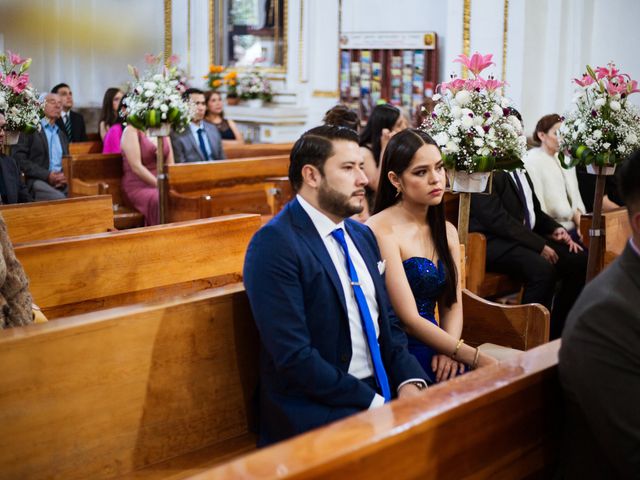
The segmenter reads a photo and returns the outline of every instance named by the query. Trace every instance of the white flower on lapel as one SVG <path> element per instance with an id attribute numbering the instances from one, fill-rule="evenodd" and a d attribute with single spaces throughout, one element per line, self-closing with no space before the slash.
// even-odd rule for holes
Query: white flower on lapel
<path id="1" fill-rule="evenodd" d="M 377 264 L 378 270 L 380 275 L 383 275 L 385 271 L 386 267 L 386 260 L 380 260 L 382 261 L 378 261 Z"/>

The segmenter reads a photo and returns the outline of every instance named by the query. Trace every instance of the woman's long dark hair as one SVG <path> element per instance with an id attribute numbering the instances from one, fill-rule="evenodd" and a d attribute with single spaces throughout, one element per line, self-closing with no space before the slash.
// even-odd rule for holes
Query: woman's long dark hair
<path id="1" fill-rule="evenodd" d="M 399 177 L 407 169 L 418 150 L 425 145 L 433 145 L 437 147 L 436 142 L 426 133 L 417 129 L 406 129 L 393 136 L 385 149 L 380 170 L 380 178 L 373 213 L 377 213 L 393 205 L 398 201 L 396 189 L 388 178 L 388 173 L 393 172 Z M 457 301 L 457 269 L 448 246 L 444 208 L 444 201 L 439 204 L 429 207 L 426 217 L 438 257 L 443 263 L 445 270 L 445 288 L 440 299 L 448 308 Z"/>
<path id="2" fill-rule="evenodd" d="M 380 139 L 383 128 L 391 130 L 400 116 L 401 112 L 397 107 L 389 104 L 382 104 L 376 106 L 373 110 L 365 127 L 360 136 L 360 146 L 370 146 L 377 167 L 380 163 L 381 144 Z"/>
<path id="3" fill-rule="evenodd" d="M 222 99 L 221 95 L 218 91 L 210 90 L 205 92 L 205 106 L 206 104 L 205 119 L 209 112 L 208 105 L 208 103 L 212 95 L 217 95 Z M 224 112 L 224 108 L 220 113 L 221 121 L 223 122 L 225 121 Z"/>
<path id="4" fill-rule="evenodd" d="M 116 123 L 118 118 L 118 113 L 114 111 L 113 106 L 113 100 L 116 95 L 121 91 L 119 88 L 112 87 L 107 89 L 104 95 L 103 99 L 103 103 L 101 112 L 100 121 L 104 121 L 107 129 Z"/>

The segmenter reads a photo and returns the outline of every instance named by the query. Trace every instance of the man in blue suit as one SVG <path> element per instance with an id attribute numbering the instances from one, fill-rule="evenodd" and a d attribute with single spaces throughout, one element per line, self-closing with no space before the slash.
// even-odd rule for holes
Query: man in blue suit
<path id="1" fill-rule="evenodd" d="M 347 218 L 362 211 L 367 181 L 355 131 L 343 127 L 321 126 L 306 132 L 294 145 L 290 158 L 289 177 L 297 196 L 271 221 L 256 233 L 249 245 L 244 266 L 244 281 L 261 340 L 259 446 L 268 445 L 363 410 L 380 406 L 394 396 L 405 397 L 415 395 L 426 386 L 426 376 L 416 360 L 406 351 L 407 340 L 391 308 L 384 284 L 384 268 L 374 236 L 369 228 Z"/>

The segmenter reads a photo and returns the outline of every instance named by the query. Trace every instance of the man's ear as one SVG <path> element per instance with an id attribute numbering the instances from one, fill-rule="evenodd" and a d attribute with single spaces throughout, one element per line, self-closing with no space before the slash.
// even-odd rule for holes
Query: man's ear
<path id="1" fill-rule="evenodd" d="M 313 188 L 318 188 L 321 181 L 322 176 L 319 170 L 314 166 L 309 164 L 305 164 L 302 168 L 301 172 L 303 183 Z"/>
<path id="2" fill-rule="evenodd" d="M 630 215 L 630 220 L 632 231 L 635 235 L 640 236 L 640 211 L 638 211 L 631 216 Z"/>

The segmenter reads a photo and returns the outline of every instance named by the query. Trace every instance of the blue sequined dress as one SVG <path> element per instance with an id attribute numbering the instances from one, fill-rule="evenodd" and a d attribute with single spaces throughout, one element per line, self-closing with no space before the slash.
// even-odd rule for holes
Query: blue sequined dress
<path id="1" fill-rule="evenodd" d="M 430 259 L 419 257 L 411 257 L 403 262 L 404 269 L 415 299 L 418 312 L 425 320 L 437 325 L 435 318 L 435 309 L 438 299 L 442 293 L 445 285 L 444 268 L 442 263 L 439 259 L 437 266 Z M 409 350 L 418 360 L 430 379 L 430 383 L 435 383 L 435 375 L 431 367 L 432 356 L 436 353 L 432 348 L 408 334 Z"/>

